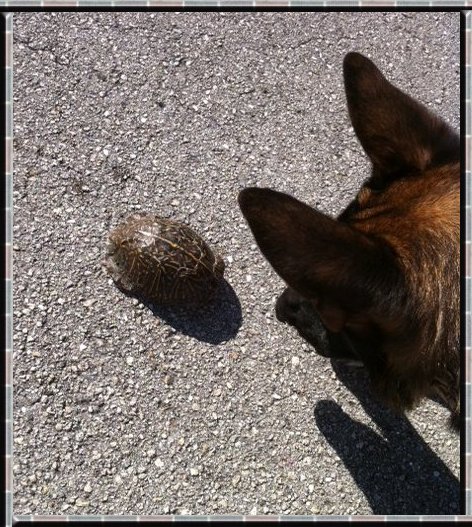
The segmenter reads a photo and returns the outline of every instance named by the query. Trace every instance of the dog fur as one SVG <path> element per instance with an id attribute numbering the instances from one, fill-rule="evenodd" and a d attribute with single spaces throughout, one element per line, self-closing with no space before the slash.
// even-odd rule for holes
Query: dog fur
<path id="1" fill-rule="evenodd" d="M 323 355 L 359 358 L 368 370 L 374 390 L 383 401 L 399 412 L 413 408 L 424 396 L 438 397 L 451 412 L 451 423 L 458 429 L 460 408 L 460 137 L 442 120 L 421 104 L 392 85 L 372 62 L 361 54 L 352 52 L 344 58 L 344 78 L 349 115 L 359 141 L 372 162 L 372 172 L 351 204 L 335 220 L 286 194 L 263 188 L 245 188 L 237 200 L 263 254 L 288 286 L 277 302 L 276 310 L 278 318 L 295 326 L 301 335 L 319 348 L 319 320 L 331 339 L 341 338 L 344 345 L 335 352 L 329 346 L 320 351 Z"/>

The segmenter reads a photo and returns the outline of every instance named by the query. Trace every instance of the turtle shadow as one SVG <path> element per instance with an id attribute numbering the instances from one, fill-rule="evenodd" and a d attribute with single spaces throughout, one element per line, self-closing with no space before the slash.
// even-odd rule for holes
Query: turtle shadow
<path id="1" fill-rule="evenodd" d="M 359 488 L 365 495 L 372 509 L 373 514 L 458 514 L 460 506 L 460 485 L 458 480 L 448 467 L 430 447 L 404 415 L 397 415 L 378 401 L 372 393 L 367 372 L 362 368 L 353 368 L 341 362 L 332 361 L 333 368 L 338 378 L 359 401 L 367 414 L 376 426 L 376 430 L 369 426 L 359 422 L 352 417 L 334 401 L 322 400 L 317 403 L 314 410 L 314 417 L 318 428 L 343 462 Z"/>
<path id="2" fill-rule="evenodd" d="M 145 303 L 155 316 L 163 320 L 177 331 L 201 341 L 213 344 L 219 344 L 235 337 L 242 323 L 242 311 L 240 302 L 233 288 L 227 281 L 223 280 L 217 290 L 213 299 L 206 305 L 195 307 L 174 307 L 162 306 L 155 304 Z"/>

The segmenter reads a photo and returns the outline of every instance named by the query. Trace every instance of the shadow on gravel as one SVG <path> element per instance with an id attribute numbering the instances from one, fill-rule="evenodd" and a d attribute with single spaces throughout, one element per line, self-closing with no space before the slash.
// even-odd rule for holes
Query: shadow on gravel
<path id="1" fill-rule="evenodd" d="M 215 298 L 208 305 L 197 308 L 175 307 L 164 307 L 150 304 L 146 304 L 153 314 L 163 320 L 177 331 L 207 343 L 216 344 L 226 341 L 235 337 L 242 323 L 242 313 L 240 301 L 232 287 L 225 279 L 216 293 Z"/>
<path id="2" fill-rule="evenodd" d="M 460 500 L 460 488 L 458 480 L 441 460 L 428 446 L 407 419 L 396 415 L 375 400 L 370 391 L 368 377 L 364 369 L 353 369 L 333 361 L 333 368 L 342 382 L 359 400 L 367 413 L 379 428 L 381 435 L 365 425 L 355 421 L 334 402 L 325 400 L 318 403 L 314 411 L 316 424 L 329 443 L 335 450 L 370 503 L 373 514 L 417 514 L 446 515 L 459 514 Z"/>

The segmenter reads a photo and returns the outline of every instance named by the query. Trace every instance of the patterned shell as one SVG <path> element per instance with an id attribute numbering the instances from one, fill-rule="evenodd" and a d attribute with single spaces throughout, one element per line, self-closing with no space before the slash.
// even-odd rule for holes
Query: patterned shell
<path id="1" fill-rule="evenodd" d="M 206 303 L 212 298 L 224 273 L 224 260 L 219 256 L 214 254 L 205 241 L 188 226 L 171 220 L 148 214 L 134 214 L 110 233 L 109 238 L 108 253 L 103 263 L 119 288 L 128 293 L 149 302 L 162 305 L 185 304 L 194 305 Z"/>

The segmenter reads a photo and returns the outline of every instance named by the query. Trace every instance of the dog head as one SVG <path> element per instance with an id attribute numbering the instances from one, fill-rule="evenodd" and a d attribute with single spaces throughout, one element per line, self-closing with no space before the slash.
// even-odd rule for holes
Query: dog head
<path id="1" fill-rule="evenodd" d="M 239 194 L 239 204 L 262 252 L 288 287 L 277 302 L 277 317 L 297 327 L 301 335 L 316 345 L 317 340 L 313 330 L 318 316 L 328 333 L 344 335 L 350 344 L 345 355 L 354 355 L 366 365 L 378 395 L 397 410 L 409 409 L 424 396 L 436 394 L 458 415 L 459 387 L 459 286 L 460 166 L 459 137 L 446 123 L 421 104 L 392 85 L 371 61 L 358 53 L 349 53 L 344 59 L 344 78 L 349 113 L 356 135 L 372 163 L 372 172 L 351 204 L 335 220 L 288 195 L 265 188 L 246 188 Z"/>

